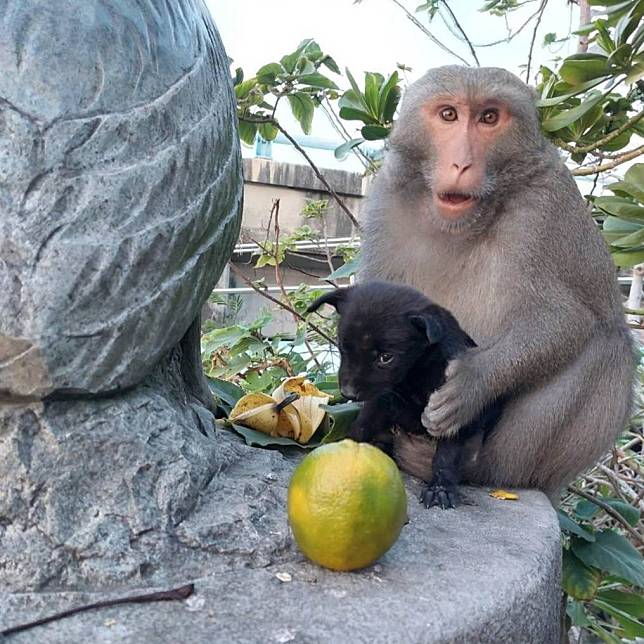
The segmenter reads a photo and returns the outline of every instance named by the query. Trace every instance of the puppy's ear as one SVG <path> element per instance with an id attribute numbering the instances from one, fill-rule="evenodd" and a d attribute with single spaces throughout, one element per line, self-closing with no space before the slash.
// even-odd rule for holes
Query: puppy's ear
<path id="1" fill-rule="evenodd" d="M 438 343 L 442 341 L 445 335 L 445 329 L 444 325 L 438 316 L 429 313 L 422 315 L 410 315 L 409 320 L 416 329 L 425 335 L 430 345 Z"/>
<path id="2" fill-rule="evenodd" d="M 309 313 L 313 312 L 320 308 L 324 304 L 328 304 L 334 307 L 339 313 L 342 306 L 345 302 L 348 295 L 346 288 L 342 289 L 339 288 L 328 292 L 318 298 L 307 308 L 306 312 Z"/>

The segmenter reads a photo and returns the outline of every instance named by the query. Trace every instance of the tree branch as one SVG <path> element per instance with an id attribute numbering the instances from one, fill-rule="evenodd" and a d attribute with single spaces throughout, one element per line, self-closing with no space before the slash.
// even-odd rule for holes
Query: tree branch
<path id="1" fill-rule="evenodd" d="M 644 110 L 634 116 L 621 126 L 600 139 L 588 145 L 576 147 L 568 144 L 560 139 L 555 139 L 554 141 L 557 146 L 571 153 L 587 153 L 599 148 L 613 140 L 619 136 L 641 120 L 644 116 Z"/>
<path id="2" fill-rule="evenodd" d="M 635 530 L 632 527 L 620 513 L 605 502 L 577 487 L 571 484 L 567 489 L 571 492 L 586 499 L 599 507 L 603 510 L 622 526 L 640 545 L 644 545 L 644 538 Z"/>
<path id="3" fill-rule="evenodd" d="M 529 53 L 526 71 L 526 82 L 529 82 L 530 78 L 530 71 L 532 59 L 534 45 L 538 29 L 544 13 L 548 0 L 543 0 L 541 5 L 537 13 L 537 18 L 535 26 L 533 31 Z"/>
<path id="4" fill-rule="evenodd" d="M 267 299 L 286 310 L 305 323 L 328 342 L 333 346 L 337 346 L 335 341 L 322 330 L 299 313 L 289 305 L 270 295 L 255 284 L 238 268 L 230 261 L 229 265 L 232 272 L 237 276 L 248 286 Z"/>
<path id="5" fill-rule="evenodd" d="M 462 35 L 465 42 L 466 42 L 475 61 L 477 66 L 480 67 L 480 62 L 478 58 L 474 48 L 471 42 L 455 15 L 448 3 L 447 0 L 442 0 L 442 3 L 445 7 L 450 15 L 455 25 Z"/>
<path id="6" fill-rule="evenodd" d="M 644 153 L 644 144 L 635 149 L 620 155 L 614 159 L 606 163 L 593 165 L 592 166 L 577 168 L 572 171 L 573 176 L 586 176 L 610 170 L 628 161 L 636 158 Z"/>
<path id="7" fill-rule="evenodd" d="M 591 9 L 588 0 L 579 0 L 580 19 L 579 24 L 580 27 L 587 24 L 591 21 Z M 580 35 L 578 46 L 577 53 L 583 53 L 587 52 L 589 43 L 587 35 Z"/>
<path id="8" fill-rule="evenodd" d="M 399 0 L 392 0 L 406 15 L 409 20 L 437 45 L 444 51 L 457 58 L 467 66 L 471 66 L 469 62 L 450 49 L 434 36 Z"/>

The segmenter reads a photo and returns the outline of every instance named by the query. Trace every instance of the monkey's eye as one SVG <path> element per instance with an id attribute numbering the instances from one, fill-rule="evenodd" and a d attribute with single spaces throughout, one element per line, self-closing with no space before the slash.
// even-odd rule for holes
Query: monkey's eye
<path id="1" fill-rule="evenodd" d="M 444 107 L 440 112 L 440 117 L 445 121 L 451 122 L 457 120 L 457 113 L 455 108 L 451 107 Z"/>
<path id="2" fill-rule="evenodd" d="M 498 110 L 490 108 L 485 110 L 482 114 L 480 118 L 480 122 L 490 125 L 493 125 L 497 123 L 499 119 L 499 114 Z"/>
<path id="3" fill-rule="evenodd" d="M 387 365 L 391 363 L 394 357 L 392 354 L 386 353 L 382 353 L 378 355 L 378 364 L 383 365 Z"/>

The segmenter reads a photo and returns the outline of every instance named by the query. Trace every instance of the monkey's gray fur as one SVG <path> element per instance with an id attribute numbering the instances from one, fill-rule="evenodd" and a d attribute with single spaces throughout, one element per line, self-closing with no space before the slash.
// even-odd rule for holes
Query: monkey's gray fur
<path id="1" fill-rule="evenodd" d="M 426 424 L 437 417 L 444 436 L 470 421 L 494 396 L 512 394 L 497 428 L 467 467 L 466 478 L 473 483 L 541 488 L 556 502 L 560 488 L 603 455 L 624 427 L 629 415 L 635 360 L 611 258 L 571 175 L 554 148 L 540 132 L 533 92 L 513 74 L 498 68 L 473 69 L 451 66 L 432 70 L 407 90 L 382 168 L 370 189 L 363 240 L 361 279 L 375 278 L 408 283 L 451 311 L 478 346 L 450 364 L 446 384 L 431 397 L 425 417 Z M 507 103 L 513 118 L 510 126 L 485 153 L 485 176 L 475 213 L 456 222 L 440 218 L 432 204 L 432 180 L 436 165 L 436 151 L 427 128 L 423 129 L 423 105 L 435 94 L 461 95 L 473 100 L 490 97 Z M 412 473 L 422 468 L 427 457 L 421 444 L 398 444 L 398 463 Z"/>

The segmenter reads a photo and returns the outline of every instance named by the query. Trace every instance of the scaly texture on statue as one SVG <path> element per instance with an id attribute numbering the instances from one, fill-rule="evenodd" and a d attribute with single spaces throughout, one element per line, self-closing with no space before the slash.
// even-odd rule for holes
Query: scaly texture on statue
<path id="1" fill-rule="evenodd" d="M 14 401 L 118 391 L 138 384 L 186 333 L 228 259 L 238 232 L 241 191 L 239 145 L 226 55 L 210 18 L 199 0 L 129 0 L 43 3 L 36 0 L 7 0 L 0 9 L 0 245 L 0 397 Z"/>

